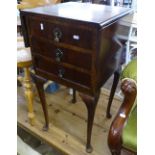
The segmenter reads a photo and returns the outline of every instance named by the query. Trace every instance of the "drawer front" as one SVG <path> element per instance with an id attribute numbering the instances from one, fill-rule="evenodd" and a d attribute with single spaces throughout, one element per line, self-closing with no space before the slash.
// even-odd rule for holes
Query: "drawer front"
<path id="1" fill-rule="evenodd" d="M 65 48 L 59 47 L 50 43 L 49 44 L 46 40 L 42 40 L 35 38 L 36 39 L 31 39 L 32 49 L 32 51 L 38 54 L 45 56 L 54 60 L 57 62 L 62 62 L 71 64 L 75 66 L 83 68 L 89 70 L 91 69 L 91 65 L 92 59 L 91 53 L 82 53 L 72 50 Z"/>
<path id="2" fill-rule="evenodd" d="M 60 79 L 63 79 L 68 81 L 69 80 L 79 84 L 84 85 L 88 87 L 90 87 L 91 82 L 90 78 L 90 74 L 89 76 L 88 74 L 77 71 L 74 69 L 69 68 L 65 67 L 60 64 L 60 65 L 53 63 L 50 61 L 41 57 L 36 56 L 35 55 L 33 60 L 35 61 L 35 67 L 46 72 L 47 72 Z"/>
<path id="3" fill-rule="evenodd" d="M 49 22 L 36 18 L 30 18 L 29 22 L 30 24 L 30 32 L 32 36 L 36 36 L 45 38 L 55 42 L 68 44 L 84 48 L 88 49 L 92 49 L 93 35 L 92 31 L 85 28 L 80 28 L 77 24 L 75 28 L 74 26 L 67 24 L 69 25 L 63 24 L 58 24 Z"/>

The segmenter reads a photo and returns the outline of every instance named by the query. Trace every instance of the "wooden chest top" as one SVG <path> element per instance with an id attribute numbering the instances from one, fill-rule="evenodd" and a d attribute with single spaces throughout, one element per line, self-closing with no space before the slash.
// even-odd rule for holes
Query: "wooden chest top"
<path id="1" fill-rule="evenodd" d="M 94 4 L 86 3 L 68 2 L 66 3 L 62 3 L 55 5 L 44 6 L 36 8 L 30 9 L 26 9 L 22 11 L 25 12 L 32 14 L 39 14 L 43 15 L 57 18 L 61 18 L 74 21 L 89 23 L 93 24 L 97 26 L 104 26 L 110 23 L 115 21 L 131 12 L 131 9 L 129 9 L 121 7 L 114 7 L 103 5 Z"/>

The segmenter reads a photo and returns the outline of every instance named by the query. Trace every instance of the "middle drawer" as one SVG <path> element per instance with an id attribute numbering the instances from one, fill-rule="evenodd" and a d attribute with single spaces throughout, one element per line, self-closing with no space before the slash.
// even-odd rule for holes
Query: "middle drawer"
<path id="1" fill-rule="evenodd" d="M 31 39 L 31 42 L 32 52 L 39 54 L 43 56 L 45 56 L 54 60 L 58 62 L 62 62 L 71 64 L 75 66 L 83 68 L 88 70 L 92 70 L 91 69 L 92 58 L 91 53 L 83 53 L 73 50 L 66 48 L 59 47 L 53 44 L 48 42 L 45 40 L 34 38 L 36 39 Z"/>
<path id="2" fill-rule="evenodd" d="M 75 83 L 89 87 L 91 86 L 91 78 L 90 74 L 81 72 L 82 71 L 79 71 L 74 68 L 72 68 L 66 67 L 61 64 L 56 64 L 52 62 L 48 59 L 47 58 L 43 58 L 42 56 L 33 55 L 33 59 L 35 66 L 36 70 L 38 70 L 42 72 L 42 70 L 45 74 L 49 74 L 52 76 L 50 77 L 55 77 L 55 78 L 60 80 L 61 79 L 62 79 L 69 82 L 71 81 Z"/>

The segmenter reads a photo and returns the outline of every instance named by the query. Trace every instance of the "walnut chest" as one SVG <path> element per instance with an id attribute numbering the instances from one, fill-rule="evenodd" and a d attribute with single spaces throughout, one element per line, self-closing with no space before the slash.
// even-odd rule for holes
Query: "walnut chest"
<path id="1" fill-rule="evenodd" d="M 113 73 L 116 69 L 118 65 L 120 57 L 120 51 L 121 45 L 117 38 L 117 30 L 119 25 L 118 20 L 132 11 L 126 8 L 108 6 L 86 3 L 69 2 L 55 5 L 51 5 L 30 9 L 21 10 L 21 19 L 24 37 L 26 46 L 30 46 L 32 54 L 34 67 L 36 74 L 36 83 L 43 106 L 47 128 L 48 124 L 48 119 L 46 105 L 41 83 L 46 79 L 51 80 L 75 89 L 82 93 L 81 96 L 87 106 L 88 112 L 88 119 L 87 142 L 86 149 L 87 147 L 87 152 L 91 152 L 92 148 L 90 144 L 92 125 L 96 106 L 99 96 L 100 88 Z"/>

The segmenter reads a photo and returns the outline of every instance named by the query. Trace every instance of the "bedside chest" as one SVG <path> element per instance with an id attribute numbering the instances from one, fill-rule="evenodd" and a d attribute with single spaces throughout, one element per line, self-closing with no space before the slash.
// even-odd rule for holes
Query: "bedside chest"
<path id="1" fill-rule="evenodd" d="M 132 11 L 126 8 L 114 7 L 94 4 L 70 2 L 50 6 L 51 5 L 32 9 L 27 9 L 20 11 L 23 33 L 25 41 L 25 45 L 31 47 L 34 68 L 36 73 L 35 78 L 35 82 L 38 90 L 44 113 L 45 119 L 45 124 L 44 129 L 47 130 L 49 122 L 43 86 L 46 79 L 51 80 L 79 91 L 82 99 L 86 105 L 88 112 L 87 135 L 87 141 L 86 148 L 87 152 L 92 152 L 91 141 L 91 135 L 95 111 L 100 93 L 100 89 L 106 81 L 114 72 L 118 66 L 121 52 L 121 45 L 117 38 L 117 30 L 119 25 L 118 20 Z"/>

